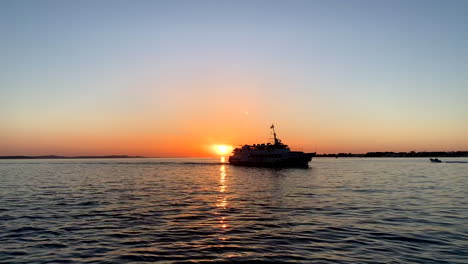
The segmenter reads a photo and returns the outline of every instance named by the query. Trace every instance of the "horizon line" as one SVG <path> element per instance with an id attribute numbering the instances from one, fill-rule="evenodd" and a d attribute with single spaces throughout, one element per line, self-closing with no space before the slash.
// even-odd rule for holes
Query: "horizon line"
<path id="1" fill-rule="evenodd" d="M 228 155 L 223 156 L 219 155 L 207 156 L 153 156 L 131 155 L 120 154 L 118 155 L 115 154 L 111 155 L 70 155 L 72 156 L 64 155 L 55 155 L 49 154 L 47 155 L 1 155 L 0 159 L 43 159 L 52 158 L 61 159 L 59 158 L 66 159 L 93 158 L 218 158 L 228 156 Z M 417 151 L 413 150 L 411 151 L 370 151 L 363 153 L 342 152 L 328 153 L 316 153 L 316 155 L 340 155 L 338 154 L 364 155 L 368 153 L 392 153 L 399 154 L 408 153 L 406 154 L 415 153 L 434 153 L 436 152 L 445 153 L 468 152 L 468 150 L 434 151 Z"/>

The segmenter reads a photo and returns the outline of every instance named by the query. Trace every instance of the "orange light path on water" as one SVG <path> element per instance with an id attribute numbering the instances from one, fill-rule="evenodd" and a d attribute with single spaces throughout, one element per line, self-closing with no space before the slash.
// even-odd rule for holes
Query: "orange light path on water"
<path id="1" fill-rule="evenodd" d="M 226 192 L 227 187 L 226 180 L 226 167 L 225 165 L 221 165 L 220 169 L 219 180 L 219 195 L 217 200 L 216 207 L 222 211 L 222 210 L 226 210 L 228 207 L 228 202 Z M 225 216 L 220 216 L 219 221 L 219 227 L 223 230 L 227 229 L 229 226 L 227 222 L 227 220 Z M 227 239 L 224 235 L 218 239 L 225 240 Z"/>

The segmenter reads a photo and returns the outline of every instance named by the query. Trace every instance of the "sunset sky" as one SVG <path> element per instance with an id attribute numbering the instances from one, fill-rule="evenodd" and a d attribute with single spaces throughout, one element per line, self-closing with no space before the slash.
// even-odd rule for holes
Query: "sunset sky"
<path id="1" fill-rule="evenodd" d="M 198 157 L 215 155 L 212 145 L 235 145 L 267 142 L 271 136 L 269 128 L 273 122 L 280 138 L 294 149 L 322 153 L 383 151 L 468 150 L 468 1 L 372 1 L 44 1 L 7 1 L 0 1 L 0 155 L 102 155 L 119 154 L 170 157 Z"/>

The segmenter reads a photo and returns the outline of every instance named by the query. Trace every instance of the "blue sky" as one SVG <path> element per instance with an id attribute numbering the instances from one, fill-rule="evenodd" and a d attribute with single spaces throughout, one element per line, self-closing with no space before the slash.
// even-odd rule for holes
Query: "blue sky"
<path id="1" fill-rule="evenodd" d="M 178 112 L 192 119 L 205 119 L 192 113 L 203 112 L 205 101 L 220 101 L 235 90 L 255 100 L 241 106 L 240 113 L 249 111 L 251 119 L 259 123 L 280 122 L 291 136 L 303 139 L 305 148 L 311 147 L 319 139 L 325 151 L 354 151 L 467 148 L 468 80 L 468 2 L 464 1 L 1 1 L 0 6 L 0 30 L 2 37 L 0 44 L 0 121 L 4 131 L 0 144 L 11 154 L 18 150 L 35 152 L 32 142 L 52 142 L 55 135 L 68 135 L 69 141 L 87 131 L 107 133 L 111 130 L 134 125 L 141 132 L 144 123 L 159 122 L 171 133 L 170 125 L 182 120 Z M 213 79 L 220 79 L 214 83 L 243 83 L 242 87 L 218 86 L 199 93 L 197 89 L 205 89 L 187 83 L 211 83 Z M 31 148 L 17 146 L 26 137 Z M 187 103 L 187 93 L 201 105 Z M 74 153 L 72 147 L 58 151 Z M 434 136 L 419 137 L 424 132 Z M 226 103 L 231 109 L 236 103 Z M 314 136 L 308 141 L 306 134 Z M 76 134 L 66 129 L 72 127 Z M 347 135 L 339 137 L 345 130 Z"/>

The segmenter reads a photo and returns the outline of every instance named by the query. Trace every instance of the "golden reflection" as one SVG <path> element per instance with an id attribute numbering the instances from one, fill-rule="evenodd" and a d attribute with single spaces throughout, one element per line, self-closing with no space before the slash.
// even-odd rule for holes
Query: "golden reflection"
<path id="1" fill-rule="evenodd" d="M 225 185 L 226 178 L 225 180 L 226 176 L 225 165 L 222 165 L 220 169 L 221 173 L 220 174 L 220 191 L 221 193 L 225 192 L 226 188 L 226 183 Z"/>
<path id="2" fill-rule="evenodd" d="M 222 228 L 224 229 L 227 228 L 227 225 L 225 221 L 225 217 L 221 217 L 219 223 L 220 221 L 221 227 Z"/>
<path id="3" fill-rule="evenodd" d="M 225 163 L 225 157 L 224 156 L 220 158 L 220 162 L 223 163 Z"/>
<path id="4" fill-rule="evenodd" d="M 216 205 L 218 208 L 222 210 L 227 209 L 228 205 L 227 197 L 226 192 L 227 187 L 226 180 L 226 167 L 225 165 L 221 165 L 220 169 L 219 180 L 219 194 Z M 219 219 L 219 225 L 221 229 L 225 229 L 229 227 L 228 223 L 227 225 L 226 217 L 222 216 Z M 224 238 L 219 238 L 222 240 L 226 240 L 226 237 L 222 237 Z"/>
<path id="5" fill-rule="evenodd" d="M 220 208 L 225 209 L 227 208 L 227 200 L 225 198 L 222 198 L 218 199 L 218 203 L 215 205 Z"/>

